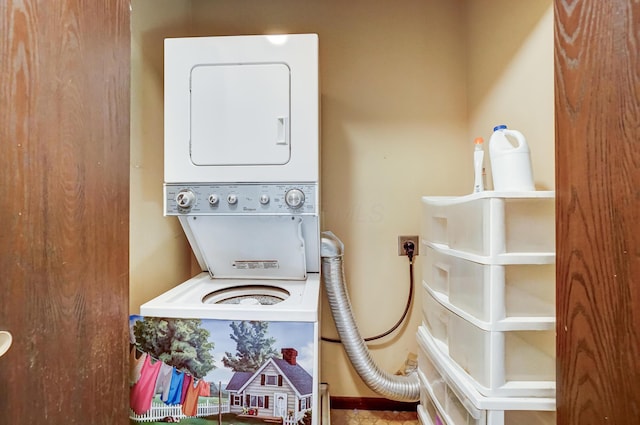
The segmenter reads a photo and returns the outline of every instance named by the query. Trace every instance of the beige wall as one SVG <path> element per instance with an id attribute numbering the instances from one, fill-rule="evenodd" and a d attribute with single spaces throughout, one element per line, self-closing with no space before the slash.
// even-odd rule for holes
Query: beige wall
<path id="1" fill-rule="evenodd" d="M 177 219 L 163 217 L 163 39 L 167 36 L 178 36 L 188 27 L 190 8 L 188 2 L 169 0 L 132 0 L 131 110 L 130 229 L 130 312 L 137 315 L 141 304 L 189 277 L 190 250 Z"/>
<path id="2" fill-rule="evenodd" d="M 470 139 L 479 136 L 484 137 L 487 146 L 493 127 L 498 124 L 506 124 L 511 128 L 521 131 L 525 136 L 530 147 L 535 181 L 537 190 L 553 190 L 555 186 L 554 141 L 553 38 L 553 0 L 522 1 L 502 0 L 474 0 L 467 2 L 468 30 L 468 108 L 469 112 L 468 135 Z"/>
<path id="3" fill-rule="evenodd" d="M 522 130 L 529 138 L 542 140 L 532 149 L 537 182 L 553 186 L 553 160 L 545 170 L 538 167 L 550 152 L 553 159 L 552 65 L 529 70 L 530 62 L 552 64 L 550 0 L 516 7 L 529 21 L 507 55 L 492 60 L 492 37 L 513 27 L 497 28 L 491 21 L 494 1 L 403 0 L 399 2 L 316 0 L 179 1 L 133 0 L 131 231 L 131 312 L 137 312 L 140 304 L 188 277 L 190 253 L 176 219 L 162 217 L 162 38 L 168 36 L 240 34 L 286 32 L 319 34 L 322 113 L 322 230 L 332 230 L 346 245 L 345 269 L 352 306 L 363 337 L 379 333 L 391 326 L 402 313 L 408 289 L 408 266 L 406 258 L 397 257 L 397 235 L 420 234 L 420 197 L 424 195 L 464 194 L 472 191 L 472 140 L 476 133 L 488 139 L 495 120 Z M 357 378 L 340 345 L 322 343 L 321 380 L 330 384 L 331 395 L 362 397 L 376 396 Z M 410 321 L 395 335 L 370 346 L 372 356 L 382 369 L 392 372 L 400 368 L 409 352 L 416 352 L 415 331 L 420 320 L 419 303 L 415 301 Z M 322 335 L 336 337 L 335 327 L 323 299 Z M 514 93 L 527 89 L 527 110 L 512 102 Z M 415 268 L 416 288 L 420 283 L 422 258 L 418 257 Z M 512 2 L 498 0 L 502 11 Z M 510 64 L 508 71 L 496 67 Z M 521 108 L 521 117 L 513 113 Z"/>

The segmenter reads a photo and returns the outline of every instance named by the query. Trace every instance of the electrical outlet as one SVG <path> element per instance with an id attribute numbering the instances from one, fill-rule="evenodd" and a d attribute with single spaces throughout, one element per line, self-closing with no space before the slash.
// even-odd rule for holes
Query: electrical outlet
<path id="1" fill-rule="evenodd" d="M 412 242 L 414 246 L 414 256 L 419 255 L 419 236 L 415 235 L 410 236 L 398 236 L 398 255 L 403 256 L 407 255 L 404 245 L 407 242 Z"/>

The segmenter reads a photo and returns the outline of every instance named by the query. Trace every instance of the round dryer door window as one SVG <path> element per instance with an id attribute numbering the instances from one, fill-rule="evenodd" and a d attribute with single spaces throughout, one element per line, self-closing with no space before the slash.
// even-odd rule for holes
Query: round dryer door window
<path id="1" fill-rule="evenodd" d="M 240 287 L 224 289 L 210 293 L 203 298 L 203 303 L 208 304 L 229 304 L 252 305 L 272 305 L 277 304 L 285 300 L 290 296 L 289 292 L 281 288 L 271 286 L 249 285 Z"/>

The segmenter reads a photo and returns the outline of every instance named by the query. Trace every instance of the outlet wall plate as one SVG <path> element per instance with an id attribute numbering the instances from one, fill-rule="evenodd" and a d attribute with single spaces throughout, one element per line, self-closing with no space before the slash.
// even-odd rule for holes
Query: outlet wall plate
<path id="1" fill-rule="evenodd" d="M 419 255 L 419 236 L 415 235 L 408 236 L 404 235 L 400 235 L 402 236 L 398 236 L 398 256 L 405 256 L 406 254 L 404 247 L 405 242 L 409 241 L 413 242 L 414 246 L 414 256 Z"/>

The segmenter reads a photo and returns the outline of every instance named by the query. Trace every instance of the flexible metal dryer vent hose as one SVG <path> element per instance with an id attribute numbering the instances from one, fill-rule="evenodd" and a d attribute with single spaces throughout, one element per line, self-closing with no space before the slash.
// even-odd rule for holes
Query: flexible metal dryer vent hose
<path id="1" fill-rule="evenodd" d="M 370 389 L 387 399 L 405 402 L 414 402 L 419 400 L 419 381 L 416 371 L 404 376 L 392 375 L 381 370 L 374 362 L 364 341 L 359 332 L 353 316 L 344 278 L 343 256 L 344 246 L 340 240 L 331 232 L 323 232 L 321 244 L 322 270 L 322 276 L 327 294 L 330 307 L 340 338 L 350 361 L 356 371 Z"/>

